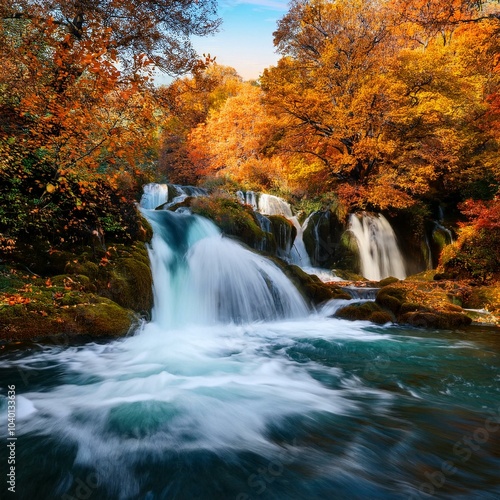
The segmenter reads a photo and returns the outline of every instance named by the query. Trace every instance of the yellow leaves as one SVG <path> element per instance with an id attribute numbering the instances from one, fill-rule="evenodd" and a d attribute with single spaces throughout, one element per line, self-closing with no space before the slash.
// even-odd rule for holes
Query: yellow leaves
<path id="1" fill-rule="evenodd" d="M 56 191 L 57 187 L 50 183 L 48 183 L 45 188 L 48 193 L 50 194 Z"/>

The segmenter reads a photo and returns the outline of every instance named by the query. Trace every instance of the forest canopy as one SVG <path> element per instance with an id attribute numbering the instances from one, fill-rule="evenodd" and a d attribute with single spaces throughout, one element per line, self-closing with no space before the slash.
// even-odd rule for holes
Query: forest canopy
<path id="1" fill-rule="evenodd" d="M 216 16 L 216 3 L 211 0 L 112 1 L 94 0 L 62 1 L 0 0 L 0 241 L 4 252 L 14 251 L 20 241 L 45 249 L 60 245 L 85 242 L 96 232 L 121 237 L 132 237 L 132 202 L 144 180 L 154 176 L 157 163 L 161 110 L 156 104 L 153 72 L 158 69 L 176 75 L 196 70 L 204 65 L 191 46 L 190 36 L 211 34 L 221 23 Z M 127 210 L 120 206 L 128 202 Z"/>
<path id="2" fill-rule="evenodd" d="M 1 176 L 0 243 L 5 249 L 15 247 L 16 240 L 35 231 L 48 246 L 84 239 L 89 230 L 128 234 L 132 231 L 116 208 L 120 200 L 132 200 L 144 182 L 157 181 L 213 185 L 228 182 L 242 188 L 271 191 L 295 199 L 341 204 L 345 213 L 355 209 L 396 210 L 425 207 L 439 200 L 455 207 L 466 200 L 494 200 L 500 181 L 499 142 L 500 126 L 500 7 L 498 1 L 293 0 L 274 32 L 274 43 L 280 58 L 276 65 L 265 69 L 257 81 L 245 82 L 234 69 L 217 64 L 210 55 L 200 61 L 188 40 L 191 35 L 207 35 L 218 28 L 215 2 L 204 0 L 130 2 L 125 0 L 50 2 L 0 0 L 0 130 Z M 169 86 L 156 87 L 153 77 L 156 68 L 178 75 Z"/>

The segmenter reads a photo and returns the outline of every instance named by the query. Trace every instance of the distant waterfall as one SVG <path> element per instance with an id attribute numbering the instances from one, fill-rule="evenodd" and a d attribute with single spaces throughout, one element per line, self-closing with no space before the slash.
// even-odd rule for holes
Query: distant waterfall
<path id="1" fill-rule="evenodd" d="M 257 204 L 257 200 L 255 192 L 251 191 L 247 191 L 245 192 L 241 191 L 237 191 L 237 195 L 240 201 L 244 204 L 250 205 L 253 209 L 253 210 L 257 210 L 258 209 Z"/>
<path id="2" fill-rule="evenodd" d="M 291 263 L 298 265 L 304 268 L 311 267 L 311 262 L 303 241 L 303 229 L 296 216 L 294 216 L 290 205 L 283 199 L 273 195 L 262 193 L 257 198 L 256 203 L 257 209 L 260 214 L 267 215 L 280 215 L 286 218 L 293 224 L 297 231 L 297 234 L 292 246 L 290 243 L 290 250 L 289 259 Z M 246 192 L 247 196 L 253 192 Z"/>
<path id="3" fill-rule="evenodd" d="M 143 195 L 140 202 L 141 207 L 147 209 L 155 209 L 166 204 L 170 206 L 181 202 L 189 196 L 195 197 L 208 195 L 205 189 L 193 186 L 183 186 L 172 184 L 163 184 L 151 183 L 145 185 L 143 189 Z"/>
<path id="4" fill-rule="evenodd" d="M 309 312 L 300 293 L 276 265 L 267 259 L 248 250 L 231 239 L 223 237 L 216 226 L 203 217 L 166 211 L 143 210 L 144 214 L 152 224 L 154 231 L 150 254 L 154 283 L 155 304 L 153 312 L 153 320 L 165 329 L 189 324 L 244 323 L 256 321 L 305 316 Z"/>
<path id="5" fill-rule="evenodd" d="M 378 281 L 386 277 L 391 276 L 401 279 L 406 278 L 406 273 L 403 258 L 398 246 L 395 234 L 391 226 L 385 217 L 381 215 L 373 215 L 364 213 L 360 216 L 352 213 L 349 218 L 349 229 L 357 240 L 361 262 L 361 274 L 366 278 L 371 280 Z"/>

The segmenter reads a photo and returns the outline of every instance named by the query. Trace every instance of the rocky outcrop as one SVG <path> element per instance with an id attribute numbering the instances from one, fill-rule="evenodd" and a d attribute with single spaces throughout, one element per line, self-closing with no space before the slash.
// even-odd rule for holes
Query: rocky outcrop
<path id="1" fill-rule="evenodd" d="M 45 275 L 36 274 L 23 267 L 4 266 L 0 267 L 0 341 L 10 341 L 31 340 L 57 336 L 114 337 L 125 335 L 144 317 L 148 318 L 153 304 L 152 279 L 147 251 L 144 241 L 128 245 L 115 245 L 97 254 L 93 250 L 79 255 L 65 251 L 54 251 L 47 257 L 49 264 Z"/>
<path id="2" fill-rule="evenodd" d="M 277 264 L 302 294 L 305 300 L 314 306 L 318 305 L 332 299 L 350 299 L 351 296 L 334 283 L 324 283 L 315 275 L 311 275 L 305 272 L 299 267 L 295 265 L 288 265 L 277 259 L 274 260 Z"/>
<path id="3" fill-rule="evenodd" d="M 337 311 L 336 315 L 341 318 L 352 319 L 364 319 L 377 323 L 391 321 L 396 323 L 424 328 L 452 329 L 470 325 L 472 321 L 471 315 L 458 304 L 460 295 L 466 296 L 465 292 L 457 283 L 447 282 L 418 281 L 409 279 L 401 281 L 391 278 L 387 278 L 379 283 L 381 287 L 374 302 L 350 305 Z"/>

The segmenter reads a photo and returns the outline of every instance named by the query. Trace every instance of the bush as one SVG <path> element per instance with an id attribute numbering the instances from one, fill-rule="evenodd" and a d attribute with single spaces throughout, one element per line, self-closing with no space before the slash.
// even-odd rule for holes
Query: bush
<path id="1" fill-rule="evenodd" d="M 32 259 L 34 254 L 42 254 L 54 249 L 75 250 L 87 245 L 104 247 L 104 242 L 130 242 L 137 238 L 142 229 L 140 220 L 133 201 L 133 196 L 126 192 L 122 192 L 112 186 L 104 176 L 91 178 L 90 174 L 86 174 L 59 170 L 56 165 L 46 160 L 40 152 L 14 161 L 0 169 L 0 249 L 6 254 L 23 261 L 27 258 Z"/>
<path id="2" fill-rule="evenodd" d="M 458 240 L 445 248 L 441 257 L 440 268 L 445 274 L 464 279 L 471 278 L 479 282 L 487 282 L 500 278 L 500 254 L 498 250 L 500 246 L 500 198 L 496 198 L 490 202 L 468 200 L 460 206 L 461 210 L 470 219 L 468 223 L 463 225 L 460 230 Z"/>

